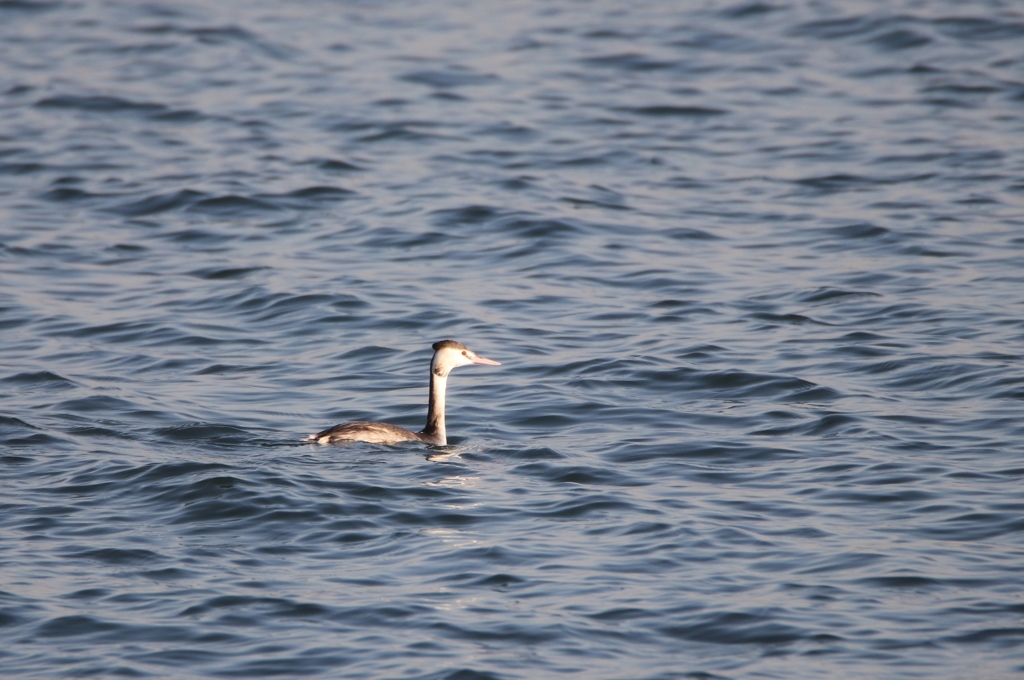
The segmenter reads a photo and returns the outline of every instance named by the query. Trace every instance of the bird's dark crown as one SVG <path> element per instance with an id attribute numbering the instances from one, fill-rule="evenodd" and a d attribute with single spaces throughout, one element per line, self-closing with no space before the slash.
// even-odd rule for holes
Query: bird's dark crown
<path id="1" fill-rule="evenodd" d="M 461 350 L 465 350 L 469 348 L 456 341 L 448 339 L 436 342 L 432 346 L 433 351 L 438 351 L 445 348 L 449 348 Z"/>

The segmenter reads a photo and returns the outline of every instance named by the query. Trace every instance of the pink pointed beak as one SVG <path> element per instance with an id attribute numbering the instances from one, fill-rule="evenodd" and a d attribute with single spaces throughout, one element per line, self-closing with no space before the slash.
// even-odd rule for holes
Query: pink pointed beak
<path id="1" fill-rule="evenodd" d="M 501 365 L 500 362 L 480 356 L 474 355 L 472 360 L 473 364 L 484 365 L 494 365 L 496 366 Z"/>

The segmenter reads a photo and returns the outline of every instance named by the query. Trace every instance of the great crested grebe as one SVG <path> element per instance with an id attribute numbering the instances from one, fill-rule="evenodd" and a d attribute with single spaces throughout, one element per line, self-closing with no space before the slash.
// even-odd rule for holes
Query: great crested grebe
<path id="1" fill-rule="evenodd" d="M 489 365 L 500 365 L 499 362 L 479 356 L 460 343 L 452 340 L 443 340 L 433 344 L 434 355 L 431 361 L 427 423 L 422 431 L 414 432 L 401 427 L 381 422 L 361 421 L 346 422 L 306 437 L 305 441 L 327 444 L 356 441 L 385 444 L 392 444 L 407 441 L 419 441 L 435 446 L 443 446 L 447 444 L 445 424 L 445 392 L 448 375 L 456 367 L 474 364 Z"/>

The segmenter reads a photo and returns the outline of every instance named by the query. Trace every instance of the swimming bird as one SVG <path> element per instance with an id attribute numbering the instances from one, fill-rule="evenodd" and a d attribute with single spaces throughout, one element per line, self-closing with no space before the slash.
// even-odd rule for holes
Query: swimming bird
<path id="1" fill-rule="evenodd" d="M 435 446 L 447 445 L 445 422 L 445 393 L 448 374 L 456 367 L 474 364 L 485 365 L 500 365 L 499 362 L 480 356 L 462 344 L 453 340 L 442 340 L 431 345 L 434 352 L 430 367 L 429 395 L 427 421 L 426 426 L 419 432 L 413 432 L 404 428 L 386 423 L 366 421 L 355 421 L 343 423 L 309 436 L 304 440 L 324 444 L 356 441 L 385 444 L 392 444 L 408 441 L 418 441 Z"/>

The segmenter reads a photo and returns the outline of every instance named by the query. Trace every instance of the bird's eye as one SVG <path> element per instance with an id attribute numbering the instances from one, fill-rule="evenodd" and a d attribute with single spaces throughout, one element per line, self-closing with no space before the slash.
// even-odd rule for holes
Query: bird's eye
<path id="1" fill-rule="evenodd" d="M 462 351 L 462 355 L 464 356 L 468 356 L 466 351 Z"/>

